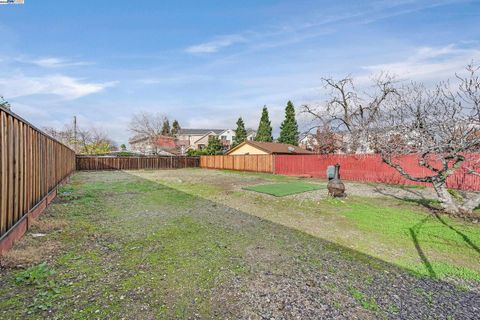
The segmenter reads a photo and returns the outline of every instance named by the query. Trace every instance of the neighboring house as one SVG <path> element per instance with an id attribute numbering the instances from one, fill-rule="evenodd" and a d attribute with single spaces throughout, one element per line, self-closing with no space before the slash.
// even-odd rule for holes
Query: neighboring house
<path id="1" fill-rule="evenodd" d="M 155 139 L 142 136 L 138 136 L 131 139 L 129 143 L 132 151 L 144 154 L 158 154 L 161 152 L 165 152 L 183 155 L 190 149 L 199 150 L 206 148 L 210 138 L 215 137 L 219 139 L 225 151 L 229 150 L 233 143 L 235 135 L 235 131 L 231 129 L 181 129 L 174 137 L 166 136 L 159 136 Z M 256 133 L 257 132 L 251 129 L 247 129 L 247 140 L 254 140 Z"/>
<path id="2" fill-rule="evenodd" d="M 226 154 L 229 155 L 255 155 L 278 154 L 314 154 L 313 152 L 300 148 L 300 147 L 288 144 L 270 142 L 266 142 L 248 141 L 249 140 L 243 142 L 237 146 L 229 150 Z"/>
<path id="3" fill-rule="evenodd" d="M 234 141 L 235 131 L 231 129 L 181 129 L 176 137 L 186 149 L 190 149 L 201 150 L 205 148 L 208 144 L 209 139 L 212 137 L 218 138 L 223 146 L 225 151 L 230 149 Z M 247 129 L 247 140 L 254 140 L 256 133 L 257 132 L 251 129 Z"/>
<path id="4" fill-rule="evenodd" d="M 316 150 L 318 146 L 318 142 L 316 136 L 313 134 L 309 134 L 311 133 L 300 136 L 299 142 L 299 146 L 305 150 L 314 151 Z"/>
<path id="5" fill-rule="evenodd" d="M 209 137 L 213 136 L 217 137 L 226 130 L 224 129 L 181 129 L 176 136 L 177 139 L 183 142 L 183 145 L 187 146 L 187 149 L 191 149 L 200 150 L 207 146 Z"/>
<path id="6" fill-rule="evenodd" d="M 180 148 L 177 143 L 177 139 L 173 137 L 167 136 L 158 136 L 154 138 L 142 136 L 138 136 L 129 140 L 130 148 L 131 152 L 139 153 L 147 155 L 154 155 L 152 154 L 161 155 L 177 155 L 181 153 Z"/>
<path id="7" fill-rule="evenodd" d="M 256 136 L 256 131 L 252 129 L 248 129 L 246 130 L 247 132 L 247 138 L 246 140 L 250 141 L 254 141 Z"/>
<path id="8" fill-rule="evenodd" d="M 233 143 L 233 142 L 235 135 L 235 131 L 231 129 L 227 129 L 220 133 L 218 137 L 224 149 L 225 150 L 231 149 L 230 148 Z"/>
<path id="9" fill-rule="evenodd" d="M 367 154 L 374 153 L 374 151 L 368 142 L 364 138 L 353 135 L 347 132 L 343 132 L 341 133 L 334 133 L 326 134 L 320 133 L 316 134 L 306 134 L 301 136 L 299 140 L 299 146 L 304 149 L 318 153 L 354 154 Z"/>

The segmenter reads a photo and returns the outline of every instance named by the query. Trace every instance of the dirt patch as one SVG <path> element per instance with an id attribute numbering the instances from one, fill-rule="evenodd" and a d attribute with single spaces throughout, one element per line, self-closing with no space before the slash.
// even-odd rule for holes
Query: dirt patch
<path id="1" fill-rule="evenodd" d="M 28 233 L 25 237 L 15 244 L 14 248 L 3 254 L 0 258 L 0 266 L 4 268 L 23 268 L 37 264 L 50 258 L 58 252 L 61 247 L 61 243 L 57 241 L 51 240 L 41 242 L 41 246 L 37 241 L 37 243 L 32 239 L 28 239 L 28 237 L 33 237 Z"/>
<path id="2" fill-rule="evenodd" d="M 68 222 L 64 219 L 56 218 L 50 218 L 46 219 L 35 219 L 31 222 L 30 233 L 49 233 L 54 231 L 58 231 L 63 229 L 67 226 Z"/>

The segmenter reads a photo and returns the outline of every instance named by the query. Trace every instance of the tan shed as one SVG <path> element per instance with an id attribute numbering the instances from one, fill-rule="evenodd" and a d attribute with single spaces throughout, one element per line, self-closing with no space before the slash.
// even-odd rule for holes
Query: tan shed
<path id="1" fill-rule="evenodd" d="M 245 141 L 237 146 L 229 150 L 225 155 L 256 155 L 279 154 L 315 154 L 312 152 L 293 145 L 280 143 L 266 142 L 249 141 Z"/>

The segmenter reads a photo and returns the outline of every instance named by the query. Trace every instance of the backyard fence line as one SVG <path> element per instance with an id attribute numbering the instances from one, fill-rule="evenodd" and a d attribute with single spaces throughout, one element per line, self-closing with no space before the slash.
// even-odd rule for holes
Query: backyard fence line
<path id="1" fill-rule="evenodd" d="M 113 157 L 91 156 L 85 156 L 77 155 L 76 160 L 76 166 L 77 170 L 90 170 L 94 171 L 99 170 L 129 170 L 152 169 L 173 169 L 186 168 L 199 167 L 199 163 L 200 161 L 198 157 L 176 156 L 161 156 L 139 157 Z"/>
<path id="2" fill-rule="evenodd" d="M 384 163 L 379 154 L 351 155 L 249 155 L 227 156 L 200 156 L 200 168 L 219 169 L 226 169 L 244 171 L 264 172 L 284 175 L 299 176 L 308 176 L 326 178 L 326 169 L 330 165 L 340 164 L 341 178 L 345 180 L 391 184 L 422 185 L 429 185 L 425 183 L 419 183 L 405 179 L 393 168 Z M 466 169 L 470 161 L 466 161 L 460 169 L 447 179 L 447 186 L 454 189 L 480 191 L 480 177 L 469 174 Z M 415 155 L 409 155 L 398 159 L 407 172 L 419 178 L 433 173 L 419 164 Z M 468 154 L 466 159 L 480 159 L 480 154 Z"/>
<path id="3" fill-rule="evenodd" d="M 0 109 L 0 253 L 10 248 L 14 240 L 22 235 L 28 227 L 28 217 L 31 213 L 36 215 L 55 195 L 56 187 L 75 170 L 75 152 L 10 111 Z"/>
<path id="4" fill-rule="evenodd" d="M 275 157 L 275 173 L 285 175 L 306 175 L 315 177 L 326 178 L 326 170 L 329 165 L 340 164 L 340 170 L 341 178 L 345 180 L 391 184 L 422 185 L 430 185 L 426 183 L 415 182 L 402 177 L 398 171 L 383 162 L 380 155 L 376 154 L 367 154 L 363 155 L 279 155 Z M 451 188 L 465 190 L 480 190 L 480 177 L 470 174 L 465 170 L 470 161 L 466 161 L 454 174 L 447 179 L 447 186 Z M 400 163 L 405 170 L 413 176 L 421 177 L 433 174 L 430 170 L 419 165 L 416 155 L 406 155 L 395 160 Z M 466 159 L 480 159 L 480 154 L 467 154 Z"/>
<path id="5" fill-rule="evenodd" d="M 217 169 L 231 170 L 246 171 L 256 172 L 273 173 L 274 171 L 274 156 L 270 155 L 237 155 L 233 156 L 229 155 L 216 155 L 212 156 L 200 156 L 200 168 Z"/>

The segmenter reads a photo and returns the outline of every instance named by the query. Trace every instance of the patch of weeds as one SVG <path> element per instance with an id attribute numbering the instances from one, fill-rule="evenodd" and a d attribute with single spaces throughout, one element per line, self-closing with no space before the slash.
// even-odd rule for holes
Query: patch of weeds
<path id="1" fill-rule="evenodd" d="M 400 312 L 400 308 L 397 305 L 393 304 L 388 307 L 388 313 L 393 314 L 398 314 Z"/>
<path id="2" fill-rule="evenodd" d="M 369 275 L 365 277 L 364 281 L 365 283 L 370 285 L 371 284 L 372 284 L 374 280 L 373 276 Z"/>
<path id="3" fill-rule="evenodd" d="M 15 281 L 16 285 L 33 287 L 36 293 L 36 294 L 33 298 L 32 303 L 28 305 L 28 315 L 39 311 L 46 311 L 52 308 L 54 301 L 60 294 L 60 285 L 56 283 L 52 277 L 55 273 L 54 269 L 49 268 L 46 263 L 43 263 L 18 273 L 16 274 Z"/>
<path id="4" fill-rule="evenodd" d="M 344 309 L 343 308 L 343 307 L 341 303 L 337 301 L 333 301 L 333 306 L 338 310 Z"/>
<path id="5" fill-rule="evenodd" d="M 433 304 L 433 292 L 427 291 L 421 288 L 416 288 L 415 290 L 417 293 L 418 294 L 426 299 L 428 304 L 431 305 Z"/>
<path id="6" fill-rule="evenodd" d="M 379 307 L 374 298 L 366 296 L 364 293 L 359 290 L 355 288 L 351 287 L 349 291 L 352 296 L 358 303 L 362 305 L 362 307 L 368 310 L 376 312 L 379 311 Z"/>
<path id="7" fill-rule="evenodd" d="M 71 184 L 65 184 L 67 185 L 60 186 L 58 189 L 58 193 L 64 195 L 65 193 L 65 195 L 73 193 L 75 189 L 73 185 Z"/>
<path id="8" fill-rule="evenodd" d="M 32 267 L 28 269 L 18 273 L 15 278 L 15 283 L 19 285 L 21 284 L 32 285 L 39 285 L 44 282 L 44 281 L 55 273 L 53 270 L 48 267 L 46 263 L 42 263 Z"/>
<path id="9" fill-rule="evenodd" d="M 426 186 L 422 185 L 400 185 L 400 188 L 403 189 L 419 189 L 421 190 L 426 189 Z M 398 188 L 398 185 L 397 186 Z"/>

